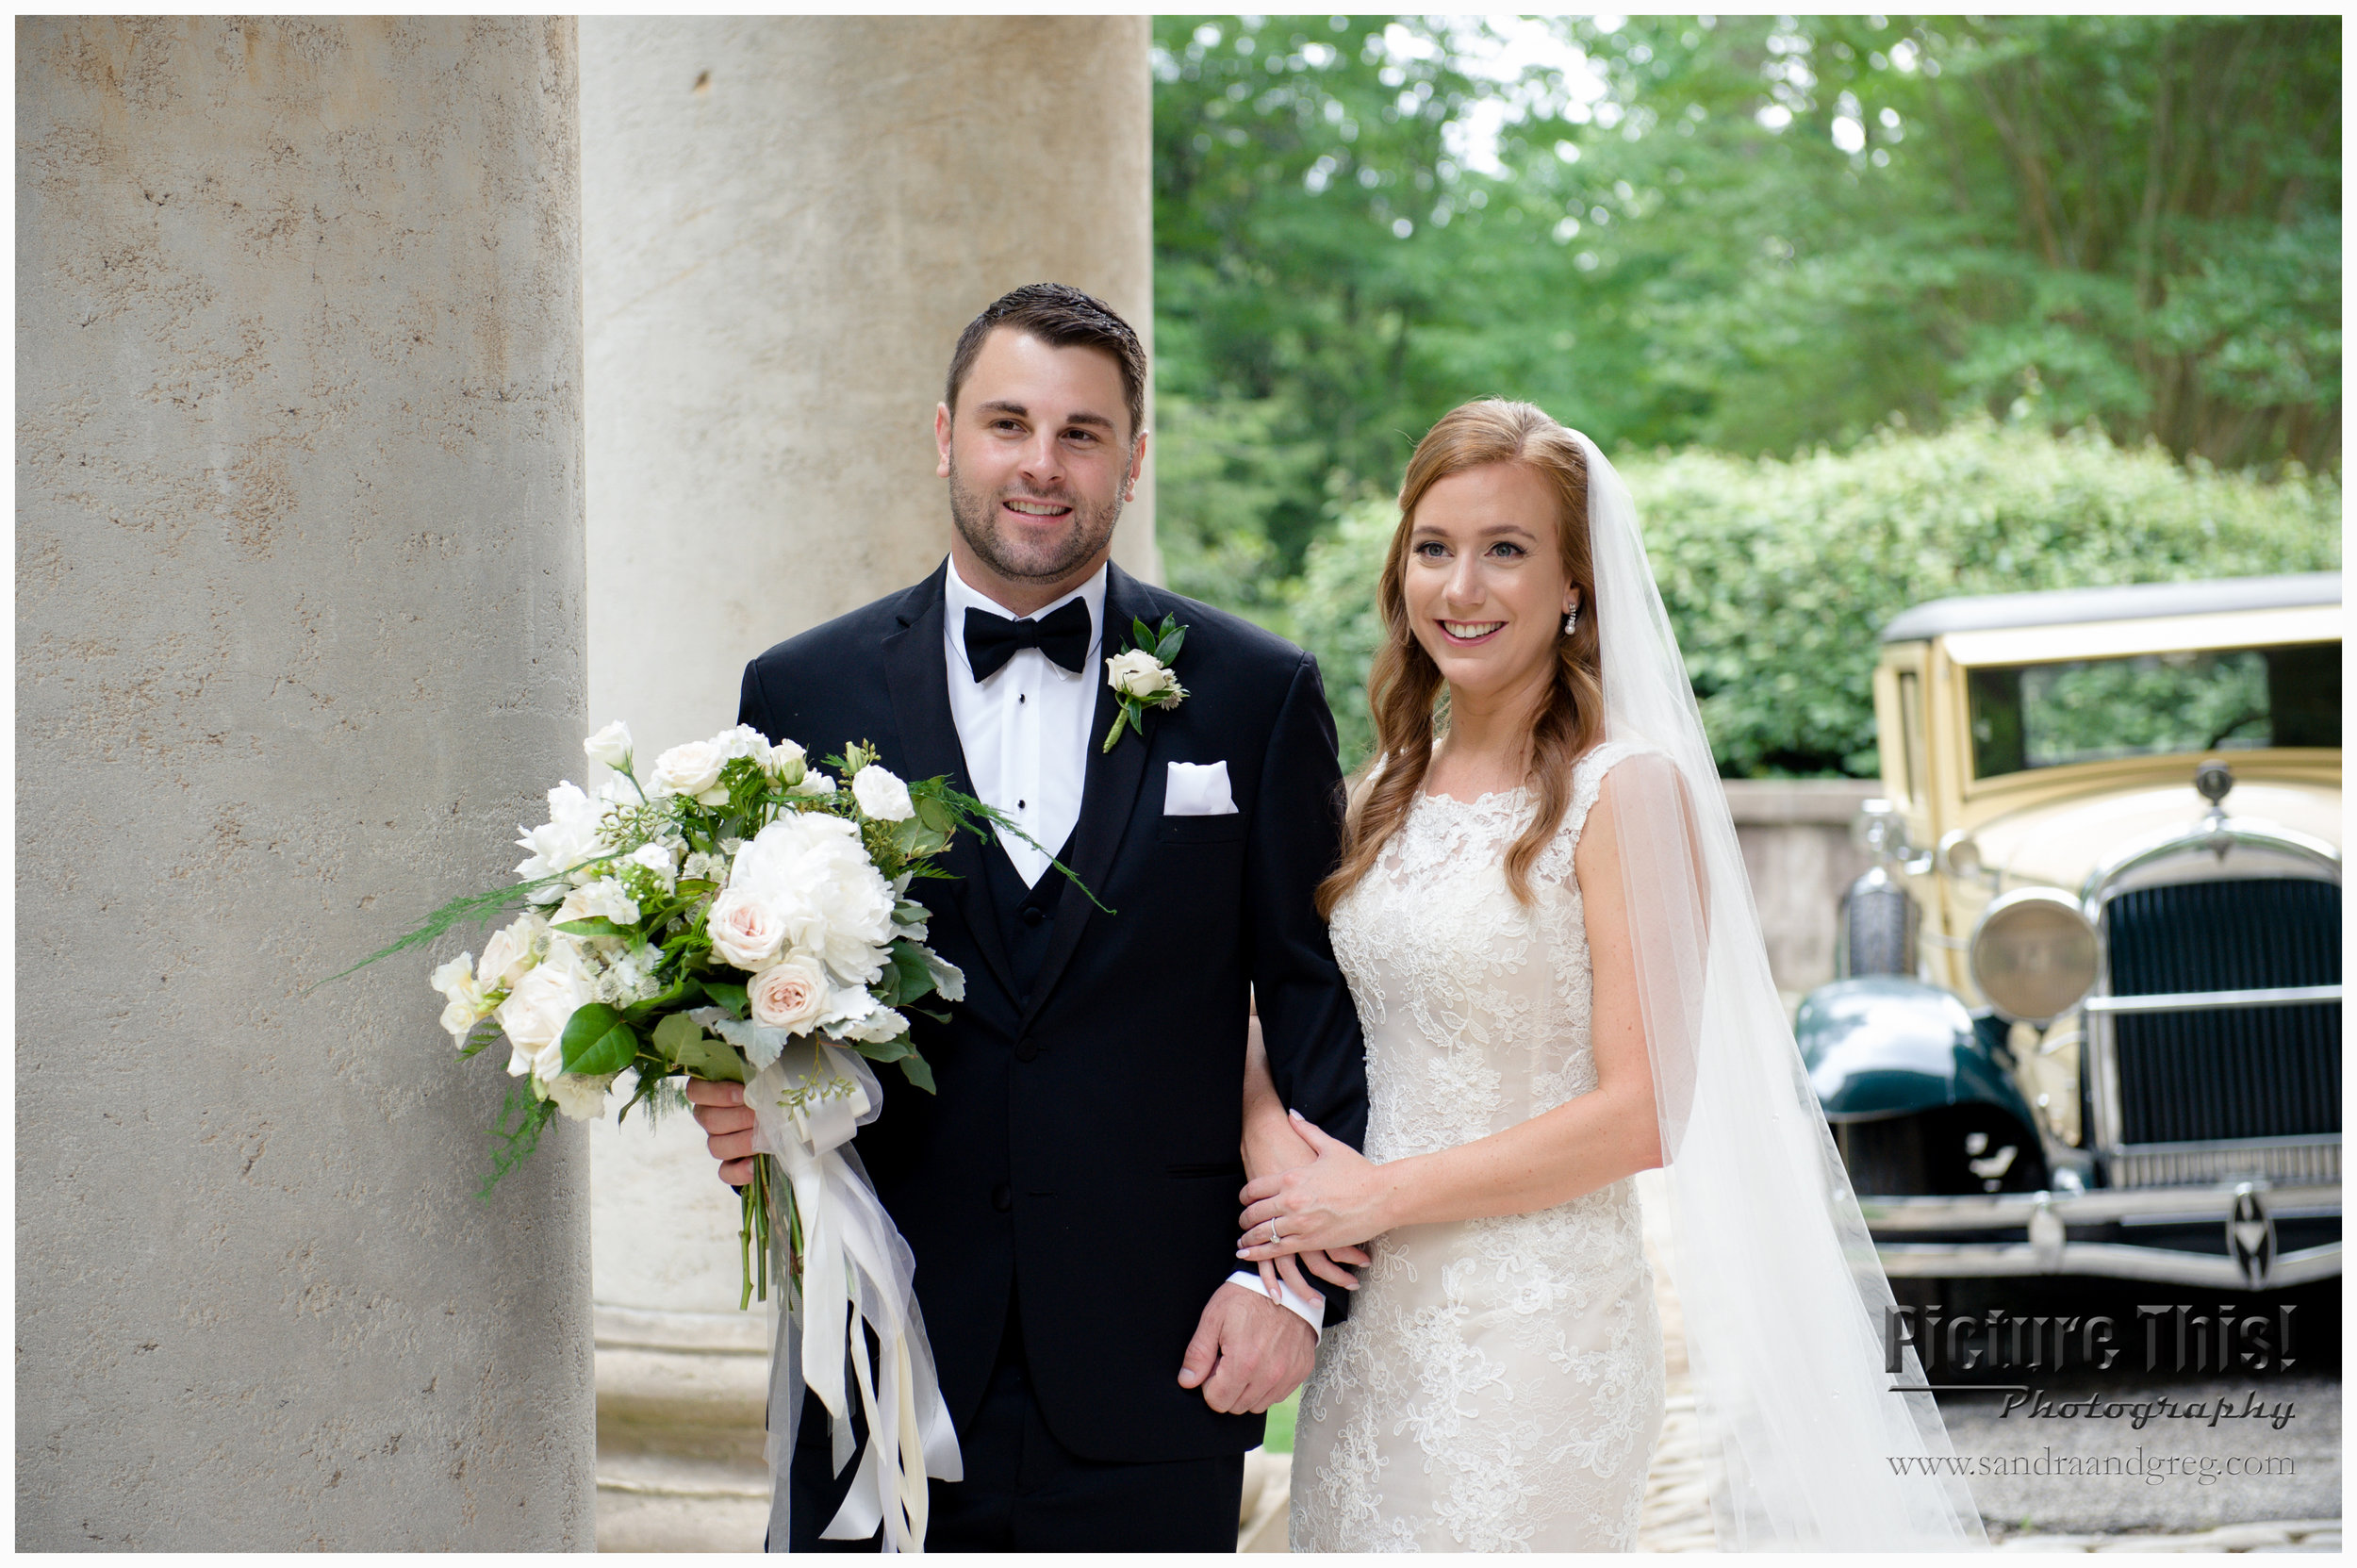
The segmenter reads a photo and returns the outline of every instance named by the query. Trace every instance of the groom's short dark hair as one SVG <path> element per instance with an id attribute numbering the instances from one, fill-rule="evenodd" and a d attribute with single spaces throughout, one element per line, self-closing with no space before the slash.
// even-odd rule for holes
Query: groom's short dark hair
<path id="1" fill-rule="evenodd" d="M 1077 289 L 1056 283 L 1038 283 L 1018 287 L 989 305 L 965 327 L 957 343 L 949 368 L 945 401 L 954 418 L 958 395 L 987 336 L 997 328 L 1007 327 L 1030 334 L 1055 347 L 1092 347 L 1112 355 L 1120 368 L 1132 441 L 1143 427 L 1147 362 L 1133 328 L 1107 305 Z"/>

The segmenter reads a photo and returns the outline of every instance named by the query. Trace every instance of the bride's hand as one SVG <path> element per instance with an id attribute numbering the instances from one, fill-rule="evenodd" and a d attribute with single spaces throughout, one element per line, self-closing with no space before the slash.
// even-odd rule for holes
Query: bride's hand
<path id="1" fill-rule="evenodd" d="M 1240 1195 L 1247 1206 L 1240 1218 L 1243 1233 L 1237 1257 L 1255 1263 L 1292 1254 L 1355 1246 L 1389 1230 L 1393 1182 L 1386 1170 L 1345 1144 L 1327 1135 L 1295 1113 L 1291 1113 L 1292 1125 L 1316 1152 L 1314 1162 L 1250 1181 Z"/>

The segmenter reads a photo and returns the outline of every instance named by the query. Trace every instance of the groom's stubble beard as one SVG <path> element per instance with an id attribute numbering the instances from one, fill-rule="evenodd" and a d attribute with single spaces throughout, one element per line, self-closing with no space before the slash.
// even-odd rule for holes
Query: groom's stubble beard
<path id="1" fill-rule="evenodd" d="M 1011 489 L 990 496 L 964 485 L 952 452 L 948 477 L 954 528 L 981 562 L 1006 580 L 1047 583 L 1063 577 L 1103 551 L 1113 533 L 1123 507 L 1118 492 L 1100 507 L 1092 507 L 1066 487 L 1046 492 Z M 999 501 L 1010 495 L 1070 505 L 1069 528 L 1062 536 L 1045 541 L 1024 542 L 1001 538 L 993 523 Z"/>

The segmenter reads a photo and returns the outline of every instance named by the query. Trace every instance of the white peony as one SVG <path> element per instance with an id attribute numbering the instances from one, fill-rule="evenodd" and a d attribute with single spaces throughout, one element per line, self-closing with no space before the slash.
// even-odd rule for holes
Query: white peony
<path id="1" fill-rule="evenodd" d="M 788 739 L 771 748 L 764 764 L 766 770 L 781 784 L 790 786 L 799 782 L 807 771 L 806 755 L 803 747 Z"/>
<path id="2" fill-rule="evenodd" d="M 779 915 L 788 945 L 820 959 L 836 979 L 847 983 L 868 984 L 881 975 L 896 901 L 889 884 L 869 861 L 851 821 L 822 813 L 797 813 L 771 823 L 736 854 L 729 887 L 766 903 Z"/>
<path id="3" fill-rule="evenodd" d="M 560 934 L 552 938 L 548 956 L 522 977 L 495 1014 L 513 1048 L 508 1072 L 518 1077 L 531 1071 L 545 1081 L 561 1069 L 561 1038 L 573 1014 L 594 1000 L 594 980 L 577 942 Z"/>
<path id="4" fill-rule="evenodd" d="M 712 940 L 714 952 L 727 963 L 750 972 L 764 968 L 775 958 L 786 940 L 785 923 L 781 913 L 766 900 L 733 884 L 716 898 L 707 916 L 707 929 Z"/>
<path id="5" fill-rule="evenodd" d="M 549 1098 L 555 1102 L 560 1113 L 569 1119 L 578 1121 L 602 1119 L 609 1090 L 618 1072 L 584 1078 L 567 1074 L 548 1079 L 543 1086 Z"/>
<path id="6" fill-rule="evenodd" d="M 752 1021 L 764 1027 L 806 1032 L 828 1009 L 832 992 L 822 966 L 805 954 L 794 953 L 755 976 L 748 987 Z"/>
<path id="7" fill-rule="evenodd" d="M 624 926 L 635 924 L 640 916 L 639 906 L 620 883 L 610 878 L 602 877 L 577 887 L 569 893 L 551 918 L 552 925 L 599 916 Z"/>
<path id="8" fill-rule="evenodd" d="M 731 756 L 719 741 L 685 742 L 658 755 L 650 780 L 656 795 L 677 794 L 688 796 L 704 805 L 725 804 L 726 794 L 718 785 L 719 773 Z"/>
<path id="9" fill-rule="evenodd" d="M 633 739 L 627 727 L 622 721 L 617 720 L 608 724 L 587 738 L 584 744 L 585 752 L 590 761 L 618 770 L 626 770 L 633 753 Z"/>
<path id="10" fill-rule="evenodd" d="M 537 911 L 528 911 L 514 923 L 492 935 L 486 944 L 480 966 L 480 982 L 486 990 L 509 990 L 536 961 L 539 953 L 545 950 L 549 923 Z"/>
<path id="11" fill-rule="evenodd" d="M 1117 693 L 1147 702 L 1155 702 L 1178 689 L 1178 683 L 1174 674 L 1150 653 L 1142 649 L 1133 649 L 1108 658 L 1109 684 Z"/>
<path id="12" fill-rule="evenodd" d="M 904 782 L 881 766 L 871 764 L 860 769 L 851 782 L 852 794 L 861 811 L 871 818 L 898 822 L 913 817 L 915 809 L 910 793 Z"/>
<path id="13" fill-rule="evenodd" d="M 602 796 L 593 798 L 568 781 L 548 791 L 551 820 L 539 829 L 524 829 L 518 845 L 533 852 L 516 867 L 519 878 L 535 881 L 572 869 L 610 851 L 599 834 L 599 824 L 611 801 Z M 549 903 L 564 896 L 560 885 L 535 889 L 531 896 L 533 902 Z"/>

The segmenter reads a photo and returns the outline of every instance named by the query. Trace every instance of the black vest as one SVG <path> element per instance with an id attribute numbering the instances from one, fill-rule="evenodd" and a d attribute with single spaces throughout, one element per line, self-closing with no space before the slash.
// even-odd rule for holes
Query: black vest
<path id="1" fill-rule="evenodd" d="M 1049 948 L 1060 903 L 1068 880 L 1052 867 L 1044 872 L 1035 885 L 1026 886 L 996 834 L 983 848 L 984 880 L 1002 933 L 1005 948 L 1016 984 L 1023 990 L 1017 1006 L 1028 1007 Z M 1063 865 L 1071 864 L 1073 842 L 1071 838 L 1054 855 Z"/>

